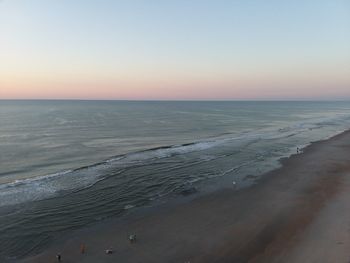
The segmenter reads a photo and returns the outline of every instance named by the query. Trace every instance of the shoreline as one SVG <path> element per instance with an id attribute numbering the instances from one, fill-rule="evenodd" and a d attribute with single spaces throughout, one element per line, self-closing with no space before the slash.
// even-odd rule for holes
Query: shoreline
<path id="1" fill-rule="evenodd" d="M 331 253 L 330 258 L 350 258 L 345 249 L 350 245 L 350 227 L 345 229 L 338 227 L 350 220 L 350 213 L 342 211 L 341 223 L 337 223 L 339 235 L 325 229 L 325 224 L 332 225 L 340 218 L 330 215 L 331 211 L 339 212 L 337 207 L 350 207 L 346 199 L 350 198 L 350 194 L 346 194 L 346 189 L 350 189 L 350 152 L 350 131 L 346 131 L 328 139 L 312 143 L 303 149 L 303 153 L 281 159 L 281 167 L 262 175 L 257 184 L 237 191 L 225 190 L 194 198 L 190 201 L 163 207 L 144 213 L 131 213 L 121 219 L 113 219 L 75 231 L 56 243 L 40 254 L 22 260 L 19 262 L 56 262 L 55 256 L 58 251 L 62 254 L 62 262 L 114 262 L 118 260 L 122 262 L 279 262 L 300 262 L 300 256 L 313 257 L 315 262 L 333 262 L 331 261 L 319 261 Z M 336 241 L 333 248 L 326 242 L 314 242 L 328 233 Z M 137 233 L 138 241 L 134 244 L 129 244 L 127 238 L 130 233 Z M 86 245 L 86 253 L 82 255 L 78 252 L 81 243 Z M 103 251 L 110 248 L 114 250 L 114 254 L 106 255 Z M 311 253 L 311 246 L 320 253 Z M 342 240 L 338 241 L 338 235 Z"/>

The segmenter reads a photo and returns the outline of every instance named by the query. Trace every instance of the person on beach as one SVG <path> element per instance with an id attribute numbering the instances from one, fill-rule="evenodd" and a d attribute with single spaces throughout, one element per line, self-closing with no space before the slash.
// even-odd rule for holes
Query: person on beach
<path id="1" fill-rule="evenodd" d="M 81 254 L 84 254 L 85 252 L 85 245 L 83 244 L 80 245 L 80 250 Z"/>
<path id="2" fill-rule="evenodd" d="M 58 262 L 61 262 L 61 256 L 59 252 L 56 256 Z"/>
<path id="3" fill-rule="evenodd" d="M 136 242 L 136 236 L 137 235 L 133 234 L 129 236 L 129 242 L 132 243 Z"/>
<path id="4" fill-rule="evenodd" d="M 113 250 L 112 249 L 109 249 L 105 250 L 105 253 L 108 254 L 112 254 L 113 252 Z"/>

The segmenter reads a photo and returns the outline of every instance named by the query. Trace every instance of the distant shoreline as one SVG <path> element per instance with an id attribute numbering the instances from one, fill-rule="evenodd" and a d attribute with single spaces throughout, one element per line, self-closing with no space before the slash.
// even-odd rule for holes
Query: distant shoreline
<path id="1" fill-rule="evenodd" d="M 271 262 L 301 262 L 302 258 L 308 258 L 308 262 L 342 262 L 349 257 L 347 248 L 350 244 L 350 229 L 347 225 L 350 219 L 350 158 L 350 131 L 346 131 L 327 140 L 316 142 L 305 148 L 303 153 L 281 160 L 283 167 L 264 175 L 258 184 L 236 192 L 227 190 L 196 198 L 189 202 L 153 210 L 147 213 L 136 213 L 126 216 L 121 220 L 111 220 L 72 233 L 65 239 L 55 244 L 39 255 L 21 260 L 26 263 L 55 262 L 55 254 L 60 251 L 63 262 L 114 262 L 118 260 L 122 262 Z M 130 233 L 136 233 L 139 240 L 134 244 L 129 244 L 127 238 Z M 81 243 L 86 244 L 86 253 L 82 256 L 78 250 Z M 112 255 L 105 255 L 104 250 L 110 247 L 115 251 Z"/>

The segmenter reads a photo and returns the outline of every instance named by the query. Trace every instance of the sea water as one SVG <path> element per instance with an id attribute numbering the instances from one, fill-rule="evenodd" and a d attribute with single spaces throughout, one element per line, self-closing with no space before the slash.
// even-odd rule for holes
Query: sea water
<path id="1" fill-rule="evenodd" d="M 115 216 L 121 216 L 129 210 L 151 205 L 160 200 L 164 202 L 172 198 L 226 188 L 235 189 L 256 183 L 260 175 L 279 166 L 278 159 L 292 155 L 311 142 L 325 139 L 350 128 L 350 102 L 294 102 L 290 101 L 258 102 L 251 101 L 241 102 L 232 101 L 212 102 L 101 101 L 0 101 L 0 262 L 40 251 L 61 233 Z"/>

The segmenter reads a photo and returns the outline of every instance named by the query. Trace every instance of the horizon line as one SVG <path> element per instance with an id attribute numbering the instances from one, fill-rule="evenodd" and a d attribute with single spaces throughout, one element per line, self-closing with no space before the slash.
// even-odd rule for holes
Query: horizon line
<path id="1" fill-rule="evenodd" d="M 243 101 L 250 102 L 271 102 L 276 101 L 307 102 L 326 102 L 339 101 L 350 102 L 350 98 L 340 99 L 335 98 L 329 99 L 316 99 L 304 98 L 306 99 L 300 98 L 288 99 L 284 98 L 276 99 L 89 99 L 67 98 L 21 98 L 17 99 L 13 98 L 6 98 L 4 99 L 0 98 L 0 101 L 113 101 L 136 102 L 245 102 Z"/>

